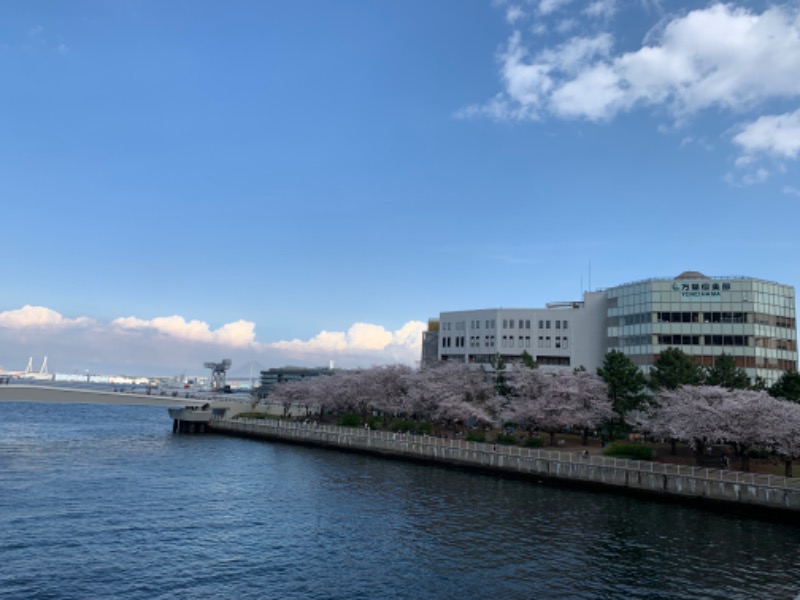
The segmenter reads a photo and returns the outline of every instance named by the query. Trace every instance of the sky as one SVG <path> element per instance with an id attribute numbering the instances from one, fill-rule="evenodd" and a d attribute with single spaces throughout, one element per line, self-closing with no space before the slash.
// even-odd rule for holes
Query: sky
<path id="1" fill-rule="evenodd" d="M 336 0 L 170 0 L 5 0 L 0 7 L 0 368 L 11 372 L 47 358 L 50 372 L 146 375 L 203 374 L 203 361 L 233 360 L 232 374 L 285 365 L 359 367 L 396 363 L 418 364 L 422 330 L 442 311 L 503 307 L 538 308 L 548 302 L 580 299 L 583 291 L 692 270 L 715 276 L 742 275 L 799 286 L 797 222 L 800 215 L 800 2 L 641 0 Z"/>

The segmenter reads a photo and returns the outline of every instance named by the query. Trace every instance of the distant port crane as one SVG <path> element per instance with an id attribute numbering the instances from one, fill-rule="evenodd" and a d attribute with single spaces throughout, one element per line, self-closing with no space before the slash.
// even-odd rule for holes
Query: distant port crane
<path id="1" fill-rule="evenodd" d="M 232 365 L 231 359 L 223 359 L 223 361 L 218 363 L 216 362 L 205 362 L 204 367 L 212 370 L 211 389 L 217 391 L 224 391 L 226 388 L 226 372 Z"/>

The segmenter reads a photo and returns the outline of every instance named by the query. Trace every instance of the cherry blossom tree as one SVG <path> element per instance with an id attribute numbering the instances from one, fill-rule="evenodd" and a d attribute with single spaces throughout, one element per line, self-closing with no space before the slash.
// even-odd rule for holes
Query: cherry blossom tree
<path id="1" fill-rule="evenodd" d="M 482 423 L 491 423 L 494 418 L 492 410 L 496 389 L 484 370 L 464 363 L 445 363 L 434 368 L 421 371 L 411 378 L 408 390 L 409 404 L 412 412 L 417 418 L 428 419 L 449 425 L 472 420 Z"/>
<path id="2" fill-rule="evenodd" d="M 647 413 L 641 415 L 638 425 L 656 437 L 663 437 L 672 441 L 681 440 L 688 442 L 694 451 L 697 463 L 703 466 L 704 452 L 706 444 L 724 440 L 727 429 L 725 405 L 731 395 L 729 391 L 717 386 L 687 386 L 670 389 L 663 389 L 656 395 L 655 404 Z"/>
<path id="3" fill-rule="evenodd" d="M 362 373 L 368 380 L 368 384 L 374 395 L 372 406 L 384 416 L 384 424 L 389 418 L 400 416 L 408 413 L 410 404 L 408 393 L 413 380 L 417 374 L 410 367 L 403 365 L 392 365 L 381 367 L 375 367 Z"/>
<path id="4" fill-rule="evenodd" d="M 588 435 L 588 431 L 601 425 L 604 421 L 613 418 L 614 414 L 611 401 L 608 397 L 607 386 L 599 376 L 583 371 L 547 371 L 540 369 L 516 369 L 509 374 L 512 401 L 510 405 L 514 420 L 522 425 L 549 433 L 551 446 L 555 444 L 555 435 L 557 431 L 570 428 L 576 428 L 582 431 L 584 445 Z"/>
<path id="5" fill-rule="evenodd" d="M 799 425 L 781 403 L 763 391 L 735 389 L 727 389 L 717 386 L 684 386 L 673 390 L 663 389 L 655 398 L 656 404 L 638 423 L 654 436 L 687 441 L 695 452 L 697 463 L 702 466 L 704 462 L 705 449 L 708 444 L 721 443 L 732 445 L 740 458 L 743 471 L 749 469 L 749 450 L 753 448 L 774 449 L 782 452 L 786 456 L 795 456 L 790 435 Z M 780 418 L 787 421 L 783 424 L 779 423 Z"/>
<path id="6" fill-rule="evenodd" d="M 768 444 L 770 450 L 782 459 L 784 463 L 786 477 L 793 477 L 793 460 L 800 457 L 800 406 L 797 402 L 781 399 L 773 400 L 774 408 L 771 412 L 771 421 L 767 426 L 771 432 L 771 438 Z"/>
<path id="7" fill-rule="evenodd" d="M 308 391 L 304 381 L 299 381 L 295 382 L 281 382 L 272 387 L 267 397 L 270 402 L 281 405 L 283 409 L 283 417 L 287 417 L 293 405 L 299 404 L 303 404 L 308 407 L 310 404 Z"/>

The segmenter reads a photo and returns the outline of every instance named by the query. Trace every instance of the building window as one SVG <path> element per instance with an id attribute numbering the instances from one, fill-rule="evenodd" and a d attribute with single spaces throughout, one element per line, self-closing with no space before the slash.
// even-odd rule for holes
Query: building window
<path id="1" fill-rule="evenodd" d="M 546 329 L 550 329 L 551 327 L 551 322 L 550 320 L 546 320 Z"/>
<path id="2" fill-rule="evenodd" d="M 562 347 L 565 349 L 569 348 L 568 347 L 568 339 L 567 337 L 563 337 L 562 340 Z"/>
<path id="3" fill-rule="evenodd" d="M 545 346 L 546 348 L 550 348 L 551 346 L 551 340 L 550 336 L 546 336 L 545 339 Z"/>
<path id="4" fill-rule="evenodd" d="M 538 346 L 539 348 L 543 348 L 544 346 L 544 340 L 543 336 L 539 336 L 538 339 Z"/>
<path id="5" fill-rule="evenodd" d="M 538 327 L 539 329 L 543 329 L 544 328 L 543 325 L 543 321 L 541 320 L 539 320 L 539 323 Z"/>
<path id="6" fill-rule="evenodd" d="M 564 320 L 563 323 L 563 329 L 565 329 L 565 331 L 568 327 L 568 321 Z"/>
<path id="7" fill-rule="evenodd" d="M 556 320 L 555 323 L 555 327 L 556 329 L 560 329 L 561 327 L 561 322 L 560 320 Z"/>
<path id="8" fill-rule="evenodd" d="M 555 348 L 561 348 L 561 338 L 560 336 L 556 336 L 555 339 Z M 558 323 L 558 321 L 555 322 Z"/>

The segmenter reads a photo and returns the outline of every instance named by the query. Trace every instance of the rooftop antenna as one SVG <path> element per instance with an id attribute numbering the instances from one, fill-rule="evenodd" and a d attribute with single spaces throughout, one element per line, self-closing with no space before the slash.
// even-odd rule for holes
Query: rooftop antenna
<path id="1" fill-rule="evenodd" d="M 230 359 L 224 359 L 221 363 L 209 362 L 204 363 L 204 367 L 212 370 L 212 375 L 211 388 L 215 391 L 224 391 L 226 386 L 226 377 L 225 373 L 230 367 L 232 363 Z"/>

